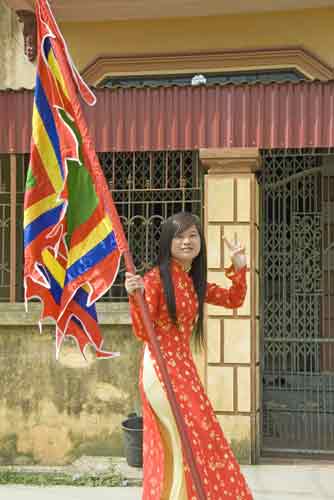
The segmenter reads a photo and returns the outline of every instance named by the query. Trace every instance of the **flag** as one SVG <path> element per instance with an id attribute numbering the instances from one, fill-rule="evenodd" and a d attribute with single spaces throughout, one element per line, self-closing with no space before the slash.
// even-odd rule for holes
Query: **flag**
<path id="1" fill-rule="evenodd" d="M 83 354 L 89 344 L 95 349 L 97 357 L 112 357 L 120 354 L 103 351 L 103 340 L 98 324 L 95 303 L 112 286 L 118 271 L 120 259 L 125 244 L 121 239 L 120 223 L 83 117 L 79 95 L 90 105 L 95 105 L 95 96 L 82 80 L 71 60 L 68 49 L 46 0 L 37 0 L 36 5 L 36 19 L 38 31 L 38 46 L 37 69 L 32 124 L 31 154 L 27 177 L 24 204 L 24 284 L 26 301 L 37 296 L 43 303 L 41 319 L 52 317 L 56 323 L 56 347 L 57 357 L 64 338 L 70 336 L 74 338 Z"/>

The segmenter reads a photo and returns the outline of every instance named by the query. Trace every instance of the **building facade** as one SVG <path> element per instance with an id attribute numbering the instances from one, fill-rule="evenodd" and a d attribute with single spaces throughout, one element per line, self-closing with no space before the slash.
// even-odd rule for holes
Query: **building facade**
<path id="1" fill-rule="evenodd" d="M 64 3 L 51 2 L 74 60 L 87 82 L 96 88 L 98 102 L 96 108 L 85 112 L 109 185 L 121 215 L 140 271 L 153 262 L 161 221 L 180 208 L 194 211 L 202 217 L 209 249 L 209 279 L 227 286 L 224 271 L 229 259 L 222 246 L 222 235 L 230 237 L 236 232 L 247 248 L 249 290 L 245 304 L 234 312 L 209 306 L 206 313 L 207 344 L 205 352 L 196 355 L 199 371 L 223 428 L 240 460 L 255 463 L 264 455 L 329 456 L 334 446 L 334 339 L 332 328 L 334 289 L 333 249 L 334 197 L 333 165 L 334 55 L 334 2 L 309 1 L 289 2 L 268 2 L 265 11 L 257 0 L 240 9 L 231 2 L 194 2 L 191 10 L 184 3 L 143 1 L 136 10 L 130 2 L 100 2 L 84 8 L 75 0 Z M 59 367 L 42 357 L 34 380 L 47 371 L 47 394 L 30 394 L 35 406 L 27 406 L 24 385 L 16 402 L 9 396 L 1 404 L 5 420 L 19 406 L 19 430 L 14 436 L 6 426 L 1 441 L 19 455 L 32 456 L 35 461 L 61 461 L 85 450 L 84 443 L 89 441 L 93 453 L 100 448 L 103 432 L 109 436 L 111 454 L 120 449 L 117 428 L 137 395 L 116 374 L 117 368 L 97 368 L 93 362 L 85 366 L 76 358 L 71 346 L 67 346 Z M 8 0 L 0 5 L 5 62 L 0 79 L 0 104 L 3 110 L 0 136 L 1 256 L 0 288 L 2 317 L 0 329 L 4 350 L 9 328 L 11 352 L 28 331 L 31 341 L 29 355 L 21 351 L 27 370 L 37 347 L 31 332 L 34 318 L 23 313 L 21 276 L 22 246 L 20 231 L 25 169 L 28 161 L 35 46 L 32 0 Z M 124 293 L 120 282 L 100 307 L 100 318 L 114 345 L 122 338 L 125 354 L 123 367 L 135 377 L 139 352 L 131 336 Z M 55 369 L 62 382 L 56 392 L 51 374 Z M 92 375 L 90 383 L 80 383 L 80 372 Z M 77 385 L 74 392 L 69 387 L 73 372 Z M 47 438 L 57 428 L 58 440 Z M 47 358 L 47 343 L 40 351 Z M 15 379 L 8 377 L 10 388 Z"/>

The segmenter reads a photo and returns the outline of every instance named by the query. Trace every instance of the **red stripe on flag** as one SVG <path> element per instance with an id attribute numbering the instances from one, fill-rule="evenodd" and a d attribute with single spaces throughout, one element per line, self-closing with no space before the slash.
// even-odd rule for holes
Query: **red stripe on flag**
<path id="1" fill-rule="evenodd" d="M 82 241 L 96 228 L 98 224 L 102 221 L 106 214 L 101 208 L 100 202 L 98 204 L 93 213 L 88 220 L 75 229 L 72 234 L 71 241 L 71 246 L 72 248 L 78 244 Z"/>
<path id="2" fill-rule="evenodd" d="M 56 78 L 53 74 L 49 64 L 40 64 L 38 69 L 39 73 L 40 80 L 43 85 L 43 89 L 49 104 L 53 103 L 57 103 L 58 106 L 63 106 L 72 117 L 74 113 L 72 105 L 64 93 L 59 83 Z M 55 119 L 58 114 L 51 105 L 51 109 Z M 51 46 L 51 50 L 53 50 L 52 47 L 53 41 L 50 37 Z M 54 52 L 53 53 L 56 59 Z"/>
<path id="3" fill-rule="evenodd" d="M 48 318 L 52 318 L 54 319 L 58 317 L 59 311 L 59 305 L 55 302 L 53 297 L 48 288 L 42 286 L 31 280 L 28 276 L 27 281 L 27 288 L 26 299 L 28 300 L 37 297 L 41 299 L 43 307 L 40 319 Z"/>
<path id="4" fill-rule="evenodd" d="M 30 162 L 33 176 L 36 180 L 36 185 L 26 191 L 25 196 L 25 208 L 28 208 L 37 202 L 38 202 L 50 195 L 54 193 L 54 189 L 48 176 L 43 165 L 42 161 L 37 148 L 33 143 L 31 151 Z"/>
<path id="5" fill-rule="evenodd" d="M 35 262 L 42 262 L 42 252 L 46 247 L 54 248 L 58 245 L 59 239 L 59 231 L 55 233 L 52 237 L 46 237 L 50 232 L 50 228 L 47 228 L 39 234 L 25 249 L 24 256 L 25 254 L 25 277 L 30 275 L 35 277 L 40 274 L 38 274 L 35 268 Z"/>
<path id="6" fill-rule="evenodd" d="M 90 302 L 93 303 L 104 294 L 116 277 L 119 265 L 120 254 L 118 250 L 116 250 L 98 263 L 100 264 L 81 275 L 76 279 L 70 282 L 65 286 L 63 291 L 61 308 L 62 310 L 70 300 L 76 290 L 87 282 L 90 283 L 92 291 L 90 297 Z"/>

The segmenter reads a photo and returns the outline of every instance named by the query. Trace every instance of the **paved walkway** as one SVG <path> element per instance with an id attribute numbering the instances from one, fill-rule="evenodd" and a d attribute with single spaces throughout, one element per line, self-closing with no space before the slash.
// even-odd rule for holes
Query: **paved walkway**
<path id="1" fill-rule="evenodd" d="M 309 465 L 274 465 L 244 466 L 243 470 L 256 500 L 334 500 L 334 464 L 320 464 Z"/>
<path id="2" fill-rule="evenodd" d="M 334 500 L 334 463 L 324 465 L 320 464 L 308 465 L 275 465 L 243 466 L 243 471 L 254 494 L 255 500 Z M 141 500 L 141 487 L 108 488 L 66 487 L 43 487 L 39 488 L 27 486 L 0 486 L 0 500 L 91 500 L 95 497 L 99 500 Z"/>
<path id="3" fill-rule="evenodd" d="M 3 500 L 90 500 L 94 499 L 101 500 L 141 500 L 141 488 L 132 487 L 116 488 L 99 488 L 77 487 L 64 487 L 60 486 L 54 487 L 46 487 L 16 486 L 7 486 L 9 487 L 0 486 L 0 499 Z"/>

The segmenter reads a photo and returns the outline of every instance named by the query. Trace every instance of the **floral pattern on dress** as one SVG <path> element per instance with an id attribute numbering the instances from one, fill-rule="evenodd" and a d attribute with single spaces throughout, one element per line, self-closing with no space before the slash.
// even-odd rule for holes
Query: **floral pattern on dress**
<path id="1" fill-rule="evenodd" d="M 177 320 L 177 327 L 169 317 L 159 268 L 154 268 L 144 276 L 145 297 L 174 392 L 183 417 L 195 460 L 201 477 L 207 500 L 252 500 L 253 498 L 237 461 L 224 435 L 201 381 L 194 362 L 190 346 L 190 340 L 198 311 L 198 302 L 192 279 L 177 262 L 171 261 L 171 274 L 175 292 Z M 143 405 L 144 431 L 143 454 L 143 500 L 157 500 L 161 498 L 164 476 L 164 450 L 155 414 L 146 398 L 142 382 L 142 372 L 143 368 L 141 364 L 140 375 L 140 388 Z M 237 272 L 231 265 L 224 273 L 233 282 L 229 289 L 213 284 L 207 284 L 205 301 L 210 304 L 217 305 L 232 309 L 240 307 L 245 299 L 247 289 L 246 280 L 246 266 Z M 155 361 L 135 300 L 130 295 L 129 300 L 134 333 L 140 339 L 147 343 L 160 381 L 163 387 L 160 371 Z M 198 499 L 189 468 L 184 458 L 184 466 L 187 489 L 188 500 Z"/>

